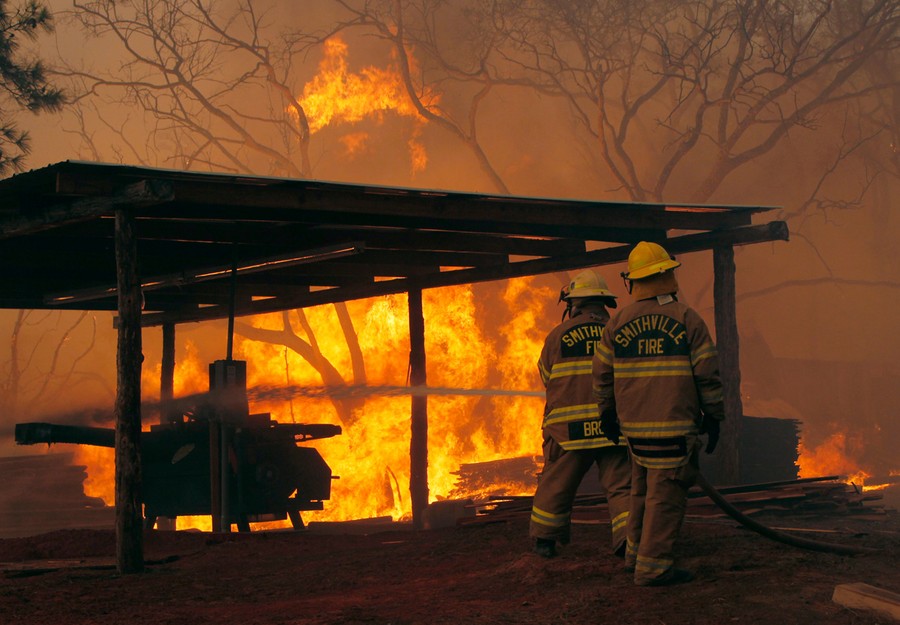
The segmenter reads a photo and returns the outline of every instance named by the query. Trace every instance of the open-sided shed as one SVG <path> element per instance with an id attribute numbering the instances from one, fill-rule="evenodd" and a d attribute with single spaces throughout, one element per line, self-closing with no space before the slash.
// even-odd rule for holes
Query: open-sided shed
<path id="1" fill-rule="evenodd" d="M 98 310 L 116 311 L 119 336 L 117 418 L 117 527 L 124 547 L 134 544 L 132 528 L 140 528 L 140 512 L 126 468 L 135 462 L 140 430 L 140 327 L 161 325 L 174 350 L 174 326 L 179 323 L 222 319 L 398 293 L 409 293 L 412 385 L 425 385 L 424 321 L 421 310 L 421 289 L 599 266 L 624 261 L 634 243 L 643 240 L 657 241 L 674 254 L 712 249 L 714 254 L 716 329 L 726 387 L 726 407 L 730 415 L 740 415 L 737 331 L 735 319 L 733 246 L 788 238 L 784 221 L 752 222 L 771 207 L 605 202 L 346 184 L 314 180 L 197 172 L 67 161 L 0 180 L 0 308 Z M 411 496 L 415 520 L 427 504 L 426 397 L 412 396 Z M 120 570 L 140 569 L 134 549 L 120 549 Z M 734 431 L 723 433 L 723 455 L 735 457 Z"/>

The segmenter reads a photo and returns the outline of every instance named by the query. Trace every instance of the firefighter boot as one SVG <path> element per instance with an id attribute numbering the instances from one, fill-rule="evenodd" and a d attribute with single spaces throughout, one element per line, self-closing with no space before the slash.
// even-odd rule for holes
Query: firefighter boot
<path id="1" fill-rule="evenodd" d="M 536 554 L 544 558 L 551 558 L 556 556 L 556 541 L 553 539 L 537 538 L 533 549 Z"/>
<path id="2" fill-rule="evenodd" d="M 690 571 L 678 568 L 672 568 L 667 573 L 660 577 L 648 580 L 642 580 L 634 582 L 639 586 L 667 586 L 685 583 L 693 580 L 694 576 Z"/>

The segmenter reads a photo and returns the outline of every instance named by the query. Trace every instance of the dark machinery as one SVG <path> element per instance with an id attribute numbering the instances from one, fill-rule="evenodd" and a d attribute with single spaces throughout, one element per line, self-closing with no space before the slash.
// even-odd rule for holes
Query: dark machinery
<path id="1" fill-rule="evenodd" d="M 141 433 L 142 500 L 146 526 L 151 528 L 158 519 L 190 515 L 212 515 L 214 531 L 219 519 L 225 532 L 235 523 L 240 531 L 249 531 L 251 522 L 290 518 L 295 529 L 304 526 L 299 512 L 323 509 L 323 501 L 330 498 L 332 472 L 318 451 L 297 443 L 341 435 L 341 426 L 326 424 L 283 424 L 272 421 L 270 414 L 248 414 L 244 369 L 241 361 L 218 361 L 210 366 L 211 391 L 200 396 L 188 412 L 169 413 L 168 420 Z M 46 423 L 20 423 L 15 426 L 15 439 L 18 444 L 68 443 L 115 448 L 115 429 L 61 425 Z M 223 384 L 223 372 L 229 379 Z"/>

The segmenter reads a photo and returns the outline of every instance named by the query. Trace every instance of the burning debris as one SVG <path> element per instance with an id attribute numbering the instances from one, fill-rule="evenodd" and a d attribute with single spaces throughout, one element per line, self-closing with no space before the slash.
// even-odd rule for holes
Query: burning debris
<path id="1" fill-rule="evenodd" d="M 523 456 L 523 457 L 503 459 L 479 463 L 463 463 L 455 474 L 458 476 L 453 490 L 450 494 L 450 498 L 469 497 L 481 498 L 488 497 L 499 497 L 516 493 L 528 493 L 533 492 L 541 465 L 541 456 Z"/>
<path id="2" fill-rule="evenodd" d="M 850 514 L 856 518 L 879 518 L 890 510 L 879 503 L 884 499 L 881 492 L 865 492 L 857 486 L 841 480 L 837 475 L 814 478 L 801 478 L 787 481 L 729 487 L 718 489 L 727 501 L 746 515 L 764 514 L 808 517 L 821 517 Z M 476 516 L 460 520 L 461 524 L 489 522 L 530 515 L 533 499 L 529 496 L 506 497 L 493 496 L 475 504 Z M 591 524 L 609 522 L 605 495 L 593 493 L 576 496 L 573 512 L 573 523 Z M 725 513 L 698 487 L 693 487 L 689 495 L 686 519 L 714 519 L 726 517 Z"/>

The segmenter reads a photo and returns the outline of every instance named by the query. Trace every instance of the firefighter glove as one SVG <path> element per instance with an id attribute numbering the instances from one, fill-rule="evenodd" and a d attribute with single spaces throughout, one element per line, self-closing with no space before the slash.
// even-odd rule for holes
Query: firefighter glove
<path id="1" fill-rule="evenodd" d="M 603 435 L 609 440 L 615 444 L 618 444 L 621 436 L 621 431 L 615 409 L 607 409 L 600 414 L 600 429 Z"/>
<path id="2" fill-rule="evenodd" d="M 701 423 L 700 432 L 702 434 L 707 434 L 707 442 L 705 450 L 707 454 L 711 454 L 716 447 L 719 439 L 720 431 L 720 422 L 719 420 L 708 415 L 704 415 Z"/>

